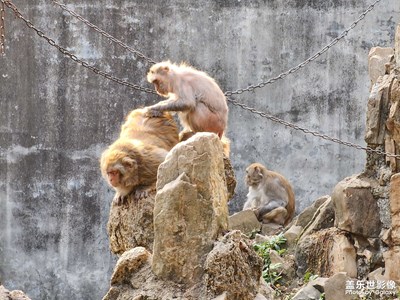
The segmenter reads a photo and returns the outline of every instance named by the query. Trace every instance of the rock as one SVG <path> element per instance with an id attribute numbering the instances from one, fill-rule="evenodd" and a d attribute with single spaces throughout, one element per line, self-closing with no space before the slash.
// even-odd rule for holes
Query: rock
<path id="1" fill-rule="evenodd" d="M 126 204 L 118 206 L 113 200 L 110 211 L 109 220 L 107 226 L 107 230 L 109 235 L 110 247 L 111 251 L 116 254 L 121 254 L 130 249 L 137 247 L 144 247 L 152 252 L 154 236 L 153 216 L 155 193 L 148 197 L 139 201 L 134 199 L 133 195 L 130 195 Z"/>
<path id="2" fill-rule="evenodd" d="M 294 221 L 294 225 L 300 226 L 304 228 L 312 219 L 315 213 L 320 206 L 331 197 L 326 195 L 319 198 L 310 206 L 303 210 L 297 217 L 295 223 Z"/>
<path id="3" fill-rule="evenodd" d="M 213 300 L 229 300 L 227 297 L 227 292 L 225 292 L 220 295 L 214 298 Z"/>
<path id="4" fill-rule="evenodd" d="M 325 285 L 328 280 L 328 278 L 323 277 L 319 277 L 309 282 L 308 285 L 310 285 L 317 289 L 319 292 L 324 293 L 325 289 Z"/>
<path id="5" fill-rule="evenodd" d="M 255 300 L 271 300 L 271 298 L 268 298 L 268 299 L 263 295 L 259 293 L 258 293 L 254 299 Z"/>
<path id="6" fill-rule="evenodd" d="M 383 243 L 390 247 L 393 246 L 392 235 L 392 231 L 390 227 L 389 229 L 385 229 L 381 231 L 380 237 Z"/>
<path id="7" fill-rule="evenodd" d="M 202 265 L 206 256 L 213 246 L 214 242 L 220 234 L 228 229 L 227 189 L 225 179 L 222 145 L 217 135 L 210 133 L 198 133 L 186 141 L 180 143 L 171 150 L 164 161 L 160 166 L 158 171 L 157 190 L 154 212 L 154 228 L 155 232 L 153 254 L 152 270 L 160 278 L 172 280 L 179 283 L 193 284 L 199 280 L 204 272 Z"/>
<path id="8" fill-rule="evenodd" d="M 228 196 L 227 201 L 228 201 L 234 196 L 235 190 L 237 184 L 235 176 L 234 170 L 231 163 L 229 158 L 224 155 L 223 158 L 225 174 L 226 183 L 228 194 Z"/>
<path id="9" fill-rule="evenodd" d="M 236 213 L 229 217 L 229 230 L 239 230 L 245 234 L 250 234 L 255 231 L 255 232 L 259 232 L 261 229 L 261 225 L 262 225 L 258 220 L 255 214 L 252 210 L 245 210 Z"/>
<path id="10" fill-rule="evenodd" d="M 341 272 L 334 275 L 325 282 L 325 290 L 324 288 L 325 296 L 325 300 L 352 300 L 354 297 L 354 295 L 346 294 L 346 281 L 351 280 L 351 279 L 345 272 Z"/>
<path id="11" fill-rule="evenodd" d="M 340 229 L 367 237 L 378 237 L 381 230 L 381 224 L 378 205 L 371 192 L 371 186 L 369 182 L 354 175 L 343 180 L 336 185 L 333 191 L 332 197 L 335 213 L 335 226 Z"/>
<path id="12" fill-rule="evenodd" d="M 368 274 L 368 280 L 372 280 L 376 281 L 380 280 L 381 281 L 386 280 L 385 276 L 384 275 L 385 269 L 381 267 L 373 271 Z"/>
<path id="13" fill-rule="evenodd" d="M 276 293 L 274 289 L 268 284 L 265 281 L 261 276 L 260 281 L 259 293 L 256 296 L 261 295 L 265 297 L 265 298 L 269 300 L 273 300 L 277 298 L 275 297 Z"/>
<path id="14" fill-rule="evenodd" d="M 27 295 L 23 292 L 19 290 L 15 290 L 10 292 L 10 300 L 30 300 L 30 298 L 26 296 Z"/>
<path id="15" fill-rule="evenodd" d="M 384 275 L 387 279 L 395 281 L 398 284 L 400 284 L 400 271 L 399 273 L 400 267 L 400 247 L 395 247 L 383 253 L 383 255 L 385 263 L 385 273 Z"/>
<path id="16" fill-rule="evenodd" d="M 4 286 L 0 285 L 0 300 L 10 300 L 10 294 L 9 290 L 7 290 Z"/>
<path id="17" fill-rule="evenodd" d="M 399 153 L 400 139 L 400 82 L 397 77 L 394 77 L 390 88 L 390 108 L 389 115 L 386 121 L 386 125 L 388 136 L 386 137 L 385 150 L 388 152 L 397 154 Z M 389 162 L 391 171 L 394 172 L 400 172 L 400 166 L 397 161 L 394 157 L 387 157 L 385 160 Z"/>
<path id="18" fill-rule="evenodd" d="M 391 240 L 394 245 L 400 246 L 400 173 L 396 173 L 398 174 L 394 174 L 391 178 L 390 185 L 390 209 L 392 218 L 391 231 Z"/>
<path id="19" fill-rule="evenodd" d="M 31 300 L 25 293 L 19 290 L 15 290 L 11 291 L 7 290 L 4 286 L 0 285 L 0 300 Z"/>
<path id="20" fill-rule="evenodd" d="M 395 40 L 395 59 L 397 67 L 400 68 L 400 24 L 398 24 L 396 29 Z"/>
<path id="21" fill-rule="evenodd" d="M 276 235 L 280 233 L 284 230 L 284 227 L 281 225 L 274 223 L 269 223 L 267 224 L 262 224 L 261 230 L 261 234 L 266 235 L 264 236 L 269 236 Z"/>
<path id="22" fill-rule="evenodd" d="M 295 264 L 295 259 L 293 255 L 287 255 L 284 257 L 280 256 L 277 251 L 273 250 L 270 250 L 270 256 L 271 264 L 276 265 L 277 265 L 276 269 L 278 273 L 280 273 L 282 277 L 285 282 L 288 282 L 295 278 L 296 273 Z"/>
<path id="23" fill-rule="evenodd" d="M 384 145 L 385 141 L 385 129 L 386 117 L 389 112 L 388 103 L 389 105 L 389 96 L 390 86 L 394 76 L 392 75 L 385 75 L 378 78 L 377 82 L 372 86 L 368 102 L 367 114 L 366 119 L 366 129 L 365 140 L 368 144 L 377 145 Z"/>
<path id="24" fill-rule="evenodd" d="M 368 65 L 370 80 L 371 78 L 371 83 L 374 84 L 377 80 L 379 76 L 385 75 L 386 71 L 386 69 L 385 65 L 389 63 L 394 54 L 394 49 L 392 48 L 372 47 L 370 50 L 368 57 L 369 61 Z"/>
<path id="25" fill-rule="evenodd" d="M 122 254 L 117 263 L 111 278 L 111 285 L 115 285 L 123 283 L 126 278 L 129 278 L 131 273 L 138 270 L 145 262 L 149 262 L 151 255 L 144 247 L 137 247 L 127 251 Z"/>
<path id="26" fill-rule="evenodd" d="M 216 296 L 227 291 L 227 299 L 253 300 L 257 295 L 259 287 L 259 280 L 262 274 L 263 262 L 261 258 L 257 254 L 250 245 L 250 242 L 241 235 L 240 231 L 232 231 L 223 237 L 221 241 L 216 242 L 214 247 L 207 257 L 205 265 L 205 282 L 208 293 Z"/>
<path id="27" fill-rule="evenodd" d="M 289 247 L 294 246 L 297 242 L 297 240 L 301 233 L 303 229 L 303 227 L 295 225 L 293 225 L 284 233 L 284 237 L 287 239 L 286 243 L 288 246 Z"/>
<path id="28" fill-rule="evenodd" d="M 296 248 L 296 262 L 298 266 L 297 274 L 301 277 L 304 275 L 307 270 L 314 274 L 319 274 L 320 276 L 327 277 L 339 272 L 347 272 L 348 276 L 357 277 L 356 253 L 355 249 L 351 242 L 349 233 L 333 228 L 328 228 L 303 237 L 299 242 Z"/>
<path id="29" fill-rule="evenodd" d="M 308 223 L 306 227 L 302 233 L 300 238 L 303 236 L 305 236 L 317 231 L 327 228 L 333 227 L 334 224 L 335 214 L 333 206 L 333 203 L 330 197 L 320 206 L 319 206 L 310 222 Z"/>
<path id="30" fill-rule="evenodd" d="M 310 285 L 306 285 L 297 292 L 292 299 L 293 300 L 319 300 L 321 295 L 321 291 L 320 293 L 317 289 Z"/>

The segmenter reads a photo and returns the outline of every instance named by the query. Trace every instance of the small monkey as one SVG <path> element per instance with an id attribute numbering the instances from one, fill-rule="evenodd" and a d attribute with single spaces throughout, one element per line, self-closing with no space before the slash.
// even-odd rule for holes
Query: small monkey
<path id="1" fill-rule="evenodd" d="M 127 117 L 125 122 L 122 126 L 119 138 L 103 152 L 100 160 L 101 172 L 110 185 L 117 191 L 114 200 L 119 205 L 125 202 L 129 194 L 133 191 L 136 199 L 147 197 L 150 191 L 154 190 L 157 177 L 158 166 L 163 162 L 170 149 L 177 144 L 179 140 L 178 133 L 178 126 L 170 114 L 166 112 L 158 117 L 152 118 L 147 117 L 144 109 L 135 109 Z"/>
<path id="2" fill-rule="evenodd" d="M 252 163 L 246 170 L 245 182 L 249 188 L 249 191 L 247 195 L 247 200 L 244 205 L 243 210 L 250 209 L 254 210 L 259 221 L 265 223 L 273 222 L 282 225 L 287 225 L 293 217 L 295 210 L 295 197 L 291 186 L 287 179 L 280 174 L 269 170 L 266 167 L 259 163 Z"/>
<path id="3" fill-rule="evenodd" d="M 147 75 L 147 80 L 154 85 L 158 94 L 169 99 L 160 102 L 147 108 L 149 116 L 156 116 L 165 111 L 174 111 L 179 113 L 179 117 L 185 131 L 202 132 L 211 132 L 216 133 L 221 139 L 227 126 L 228 112 L 228 108 L 225 96 L 220 88 L 213 78 L 204 73 L 184 64 L 179 65 L 173 64 L 169 61 L 165 61 L 156 64 L 151 67 Z"/>

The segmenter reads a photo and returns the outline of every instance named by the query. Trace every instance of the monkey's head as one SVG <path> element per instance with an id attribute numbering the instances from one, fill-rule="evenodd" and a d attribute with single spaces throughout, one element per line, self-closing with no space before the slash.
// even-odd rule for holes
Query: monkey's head
<path id="1" fill-rule="evenodd" d="M 168 94 L 173 91 L 172 90 L 170 86 L 170 78 L 169 78 L 171 70 L 172 65 L 170 61 L 166 61 L 155 64 L 151 67 L 147 75 L 147 78 L 148 82 L 154 84 L 156 90 L 159 95 L 166 97 L 168 97 Z"/>
<path id="2" fill-rule="evenodd" d="M 254 163 L 249 166 L 246 169 L 245 184 L 246 182 L 247 186 L 254 186 L 258 185 L 263 179 L 264 177 L 264 171 L 266 168 L 262 165 L 258 163 Z"/>
<path id="3" fill-rule="evenodd" d="M 122 196 L 129 194 L 139 183 L 137 162 L 136 161 L 133 154 L 129 152 L 127 148 L 121 143 L 118 142 L 113 144 L 106 150 L 102 154 L 100 162 L 101 166 L 101 171 L 103 176 L 112 187 Z"/>

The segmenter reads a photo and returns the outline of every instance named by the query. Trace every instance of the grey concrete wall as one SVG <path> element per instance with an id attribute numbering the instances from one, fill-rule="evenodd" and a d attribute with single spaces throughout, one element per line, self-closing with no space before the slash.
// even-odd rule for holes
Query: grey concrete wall
<path id="1" fill-rule="evenodd" d="M 101 152 L 117 135 L 124 116 L 133 108 L 153 103 L 161 98 L 121 86 L 92 73 L 64 56 L 37 36 L 7 10 L 6 21 L 6 56 L 0 58 L 0 279 L 9 289 L 23 289 L 34 299 L 100 299 L 108 288 L 110 273 L 116 258 L 109 253 L 106 226 L 112 193 L 101 178 L 97 162 Z M 347 28 L 372 1 L 253 0 L 249 1 L 176 0 L 160 1 L 123 0 L 83 1 L 67 1 L 72 8 L 102 28 L 156 60 L 186 61 L 214 76 L 224 90 L 235 90 L 270 78 L 303 61 Z M 388 0 L 381 3 L 347 37 L 316 61 L 295 74 L 266 87 L 236 97 L 240 101 L 289 121 L 345 140 L 363 144 L 365 116 L 369 85 L 367 73 L 367 54 L 371 46 L 393 46 L 395 26 L 400 16 L 398 0 Z M 239 183 L 236 196 L 230 204 L 231 212 L 240 209 L 246 194 L 243 178 L 245 167 L 256 160 L 285 175 L 293 183 L 299 211 L 321 195 L 328 194 L 338 181 L 363 169 L 365 153 L 317 138 L 272 122 L 230 105 L 228 137 L 232 140 L 232 161 Z M 108 41 L 48 1 L 14 1 L 32 22 L 63 46 L 101 69 L 134 83 L 149 87 L 145 80 L 147 63 Z"/>

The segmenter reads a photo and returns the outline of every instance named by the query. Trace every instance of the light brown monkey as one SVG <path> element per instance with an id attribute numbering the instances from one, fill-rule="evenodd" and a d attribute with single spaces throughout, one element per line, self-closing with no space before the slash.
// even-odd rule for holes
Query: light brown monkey
<path id="1" fill-rule="evenodd" d="M 135 192 L 135 198 L 140 199 L 148 196 L 148 193 L 155 188 L 158 167 L 164 160 L 169 150 L 179 141 L 177 124 L 169 113 L 164 113 L 158 117 L 151 118 L 146 116 L 146 109 L 135 109 L 127 117 L 125 122 L 122 126 L 119 138 L 103 152 L 100 161 L 102 174 L 108 182 L 117 192 L 114 199 L 118 205 L 124 203 L 127 197 L 131 192 Z"/>
<path id="2" fill-rule="evenodd" d="M 249 189 L 247 196 L 247 200 L 244 205 L 243 210 L 249 209 L 253 209 L 255 212 L 259 221 L 265 223 L 273 222 L 282 225 L 287 225 L 293 218 L 295 211 L 295 199 L 293 190 L 290 184 L 285 177 L 278 173 L 268 170 L 266 167 L 259 163 L 252 163 L 246 170 L 246 174 L 245 181 Z"/>
<path id="3" fill-rule="evenodd" d="M 151 67 L 147 75 L 147 80 L 151 83 L 153 83 L 158 94 L 168 99 L 151 106 L 147 107 L 149 116 L 157 116 L 164 111 L 172 111 L 179 112 L 179 117 L 184 128 L 184 131 L 203 132 L 211 132 L 216 133 L 221 139 L 227 126 L 228 112 L 228 108 L 225 96 L 220 88 L 213 78 L 204 73 L 184 64 L 179 65 L 173 64 L 169 61 L 165 61 L 156 64 Z"/>

